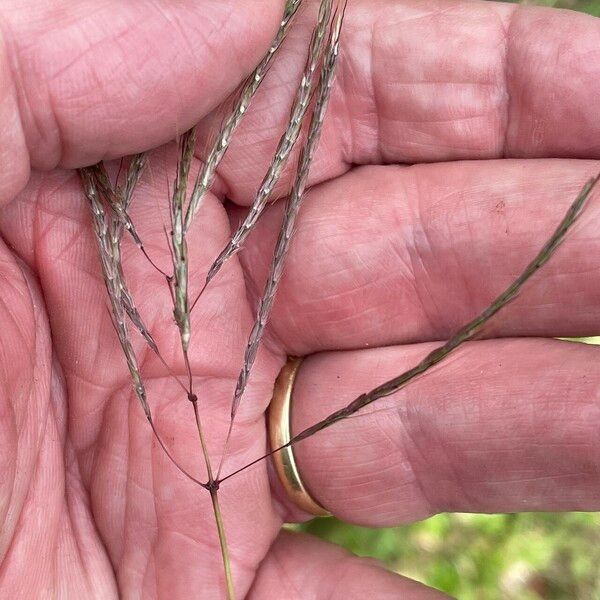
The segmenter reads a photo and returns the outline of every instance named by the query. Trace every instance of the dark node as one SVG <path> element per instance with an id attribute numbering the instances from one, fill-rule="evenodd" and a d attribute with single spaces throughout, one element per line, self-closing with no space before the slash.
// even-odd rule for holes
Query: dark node
<path id="1" fill-rule="evenodd" d="M 188 400 L 192 403 L 196 403 L 198 400 L 197 395 L 193 393 L 188 393 Z"/>
<path id="2" fill-rule="evenodd" d="M 217 493 L 220 488 L 220 481 L 211 481 L 213 482 L 208 482 L 207 487 L 208 491 L 212 493 Z"/>

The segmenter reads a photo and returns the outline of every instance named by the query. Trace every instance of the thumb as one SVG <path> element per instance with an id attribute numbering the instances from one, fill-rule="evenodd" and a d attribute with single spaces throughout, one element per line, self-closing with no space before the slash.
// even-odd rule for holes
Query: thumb
<path id="1" fill-rule="evenodd" d="M 194 2 L 159 0 L 140 0 L 135 2 L 84 0 L 11 0 L 0 9 L 0 204 L 13 198 L 26 183 L 31 168 L 75 167 L 144 150 L 164 143 L 189 128 L 223 100 L 255 66 L 274 33 L 283 9 L 283 0 L 201 0 Z"/>

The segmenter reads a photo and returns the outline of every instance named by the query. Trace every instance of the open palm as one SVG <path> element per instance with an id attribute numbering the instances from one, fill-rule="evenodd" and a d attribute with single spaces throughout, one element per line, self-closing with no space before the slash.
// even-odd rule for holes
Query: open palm
<path id="1" fill-rule="evenodd" d="M 203 0 L 192 4 L 147 0 L 135 3 L 18 1 L 1 16 L 2 142 L 0 173 L 1 284 L 0 493 L 0 589 L 7 598 L 221 598 L 223 578 L 210 498 L 175 470 L 156 443 L 135 398 L 108 311 L 87 208 L 76 173 L 63 169 L 121 156 L 164 143 L 204 116 L 208 140 L 222 113 L 209 114 L 255 65 L 277 26 L 283 2 Z M 481 2 L 358 0 L 350 3 L 337 88 L 271 325 L 238 416 L 224 472 L 240 467 L 266 451 L 265 412 L 277 372 L 288 354 L 306 356 L 293 399 L 296 427 L 311 425 L 358 394 L 401 372 L 478 311 L 509 283 L 539 248 L 585 180 L 599 169 L 600 23 L 577 14 Z M 297 448 L 302 474 L 321 503 L 342 519 L 370 526 L 393 525 L 443 511 L 597 510 L 600 467 L 597 349 L 548 339 L 589 334 L 600 324 L 596 231 L 600 210 L 596 202 L 558 256 L 488 332 L 490 339 L 469 345 L 441 371 Z M 280 531 L 283 521 L 299 519 L 264 462 L 222 484 L 221 496 L 238 594 L 254 598 L 436 597 L 436 593 L 317 540 Z M 218 461 L 227 429 L 231 398 L 280 221 L 282 208 L 275 204 L 240 255 L 219 274 L 194 311 L 191 363 L 212 457 Z M 196 289 L 254 194 L 282 130 L 304 58 L 314 7 L 309 3 L 247 117 L 190 232 L 191 280 Z M 203 471 L 191 406 L 160 362 L 136 340 L 157 428 L 179 462 L 201 478 Z M 167 285 L 133 245 L 127 245 L 125 268 L 139 308 L 174 372 L 185 373 Z M 151 167 L 136 192 L 132 214 L 151 256 L 165 269 L 171 264 L 165 237 L 168 191 L 176 163 L 176 148 L 169 143 L 153 153 Z"/>

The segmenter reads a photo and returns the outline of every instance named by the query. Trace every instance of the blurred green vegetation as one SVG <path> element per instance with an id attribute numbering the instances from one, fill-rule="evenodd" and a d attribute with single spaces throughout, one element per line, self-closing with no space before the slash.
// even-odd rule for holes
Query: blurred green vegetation
<path id="1" fill-rule="evenodd" d="M 596 16 L 600 16 L 600 0 L 530 0 L 522 3 L 527 4 L 534 4 L 552 7 L 573 9 L 588 13 Z M 508 0 L 514 2 L 519 2 L 519 0 Z"/>
<path id="2" fill-rule="evenodd" d="M 516 515 L 486 515 L 442 514 L 422 522 L 402 527 L 378 530 L 349 526 L 334 519 L 320 519 L 305 525 L 304 530 L 341 545 L 357 555 L 374 557 L 398 573 L 413 578 L 463 600 L 596 600 L 600 598 L 600 514 L 576 513 L 555 514 L 528 513 Z"/>
<path id="3" fill-rule="evenodd" d="M 568 513 L 564 514 L 527 513 L 518 515 L 484 515 L 442 514 L 422 522 L 402 527 L 378 530 L 350 526 L 333 519 L 320 519 L 303 526 L 304 530 L 341 545 L 359 556 L 370 556 L 378 559 L 397 572 L 437 588 L 463 600 L 600 600 L 600 513 Z M 537 0 L 531 3 L 581 10 L 600 17 L 600 0 Z M 600 343 L 600 338 L 588 338 L 587 343 Z"/>

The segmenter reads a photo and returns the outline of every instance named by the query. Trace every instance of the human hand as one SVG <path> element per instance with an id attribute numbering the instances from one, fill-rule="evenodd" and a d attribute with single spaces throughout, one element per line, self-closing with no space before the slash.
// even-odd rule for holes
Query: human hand
<path id="1" fill-rule="evenodd" d="M 241 466 L 265 452 L 264 414 L 276 374 L 289 353 L 306 356 L 293 396 L 296 427 L 306 426 L 417 361 L 436 339 L 444 338 L 486 305 L 536 252 L 587 178 L 598 170 L 598 21 L 582 15 L 488 3 L 357 2 L 349 6 L 338 84 L 306 202 L 265 345 L 240 411 L 226 468 Z M 34 175 L 25 191 L 1 213 L 3 296 L 2 491 L 2 589 L 10 597 L 223 597 L 222 576 L 209 498 L 174 470 L 156 443 L 134 396 L 108 313 L 87 211 L 77 177 L 68 171 Z M 488 333 L 492 339 L 471 344 L 435 374 L 371 408 L 372 416 L 352 419 L 296 447 L 302 475 L 320 502 L 342 519 L 371 526 L 391 525 L 446 511 L 597 510 L 598 452 L 593 348 L 538 338 L 585 335 L 598 326 L 593 227 L 598 208 L 594 203 L 568 243 Z M 150 2 L 135 7 L 106 3 L 86 16 L 92 3 L 82 3 L 68 14 L 30 1 L 5 16 L 5 56 L 14 82 L 24 81 L 20 104 L 25 146 L 10 132 L 1 176 L 5 201 L 24 182 L 28 155 L 35 167 L 75 166 L 136 151 L 167 141 L 214 108 L 257 62 L 277 24 L 282 6 L 205 1 L 206 11 Z M 300 518 L 262 464 L 224 483 L 221 494 L 238 594 L 258 599 L 341 597 L 433 597 L 437 594 L 319 541 L 279 531 L 283 521 Z M 214 281 L 194 313 L 191 359 L 212 454 L 218 456 L 228 424 L 229 404 L 282 210 L 275 206 L 240 254 Z M 304 56 L 310 18 L 306 14 L 240 130 L 190 236 L 192 281 L 199 283 L 258 184 L 283 125 Z M 157 426 L 181 463 L 194 473 L 201 469 L 193 420 L 179 390 L 139 342 L 138 347 Z M 162 225 L 177 152 L 168 145 L 154 153 L 150 172 L 139 187 L 132 212 L 149 249 L 160 264 L 170 264 Z M 168 362 L 183 371 L 167 288 L 134 248 L 125 263 L 133 292 Z M 49 27 L 53 20 L 74 23 L 66 32 Z M 394 163 L 434 163 L 402 168 Z M 239 205 L 221 206 L 224 196 Z"/>

